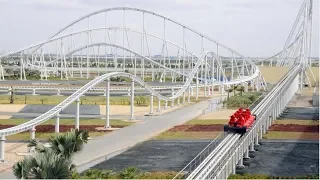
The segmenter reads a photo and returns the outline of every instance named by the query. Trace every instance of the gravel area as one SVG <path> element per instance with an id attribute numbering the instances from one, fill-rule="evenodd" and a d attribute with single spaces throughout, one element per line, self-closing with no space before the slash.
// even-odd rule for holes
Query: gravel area
<path id="1" fill-rule="evenodd" d="M 248 160 L 244 160 L 245 168 L 237 169 L 237 173 L 265 174 L 275 176 L 292 176 L 308 174 L 314 174 L 319 173 L 319 145 L 317 141 L 279 141 L 262 141 L 260 146 L 256 146 L 256 151 L 250 154 L 251 159 Z M 193 159 L 211 140 L 150 140 L 133 147 L 129 149 L 121 154 L 94 166 L 91 168 L 106 169 L 111 169 L 118 171 L 131 166 L 137 167 L 144 171 L 179 171 Z"/>
<path id="2" fill-rule="evenodd" d="M 116 171 L 119 171 L 125 168 L 132 166 L 136 167 L 144 171 L 179 171 L 185 167 L 203 148 L 211 142 L 210 140 L 151 140 L 139 144 L 121 154 L 101 163 L 94 166 L 93 168 L 104 169 L 112 169 Z"/>
<path id="3" fill-rule="evenodd" d="M 319 108 L 317 107 L 287 107 L 278 119 L 278 120 L 285 119 L 290 119 L 307 120 L 319 120 Z"/>
<path id="4" fill-rule="evenodd" d="M 261 142 L 261 146 L 256 146 L 256 151 L 250 154 L 251 158 L 244 161 L 245 168 L 239 169 L 238 168 L 237 173 L 263 174 L 274 176 L 294 176 L 309 175 L 319 174 L 319 144 L 316 140 L 313 143 L 309 142 Z"/>

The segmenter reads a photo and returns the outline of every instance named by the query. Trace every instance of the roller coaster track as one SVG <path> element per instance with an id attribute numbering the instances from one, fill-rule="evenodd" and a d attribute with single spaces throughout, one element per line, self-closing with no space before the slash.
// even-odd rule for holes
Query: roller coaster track
<path id="1" fill-rule="evenodd" d="M 76 100 L 93 87 L 102 82 L 106 79 L 112 77 L 128 77 L 138 83 L 149 91 L 153 95 L 157 97 L 162 100 L 173 100 L 181 96 L 183 92 L 185 92 L 189 86 L 197 71 L 201 64 L 201 59 L 203 60 L 206 55 L 213 52 L 205 52 L 200 59 L 196 64 L 194 69 L 190 73 L 186 82 L 183 86 L 174 96 L 168 97 L 162 95 L 156 91 L 141 79 L 133 74 L 122 72 L 116 72 L 110 73 L 100 76 L 86 84 L 74 93 L 59 104 L 50 110 L 38 117 L 27 122 L 11 128 L 0 130 L 0 136 L 6 136 L 26 131 L 37 125 L 38 125 L 53 117 L 67 107 Z M 247 81 L 244 79 L 239 81 L 242 82 Z M 227 83 L 233 84 L 231 83 L 235 83 L 231 81 Z M 250 77 L 247 79 L 250 80 Z"/>
<path id="2" fill-rule="evenodd" d="M 285 88 L 291 85 L 292 81 L 294 81 L 301 70 L 301 63 L 292 68 L 282 79 L 278 81 L 277 85 L 266 95 L 262 98 L 257 100 L 257 105 L 251 108 L 253 114 L 257 115 L 257 118 L 253 126 L 248 131 L 245 135 L 235 134 L 231 133 L 227 135 L 207 157 L 202 162 L 196 169 L 189 173 L 187 177 L 182 175 L 186 173 L 183 169 L 175 178 L 197 179 L 204 179 L 221 178 L 218 173 L 222 169 L 221 165 L 225 161 L 229 160 L 232 156 L 231 154 L 236 152 L 236 148 L 238 148 L 244 143 L 244 139 L 250 137 L 253 133 L 258 131 L 257 129 L 261 127 L 260 123 L 265 123 L 266 119 L 263 119 L 266 113 L 266 109 L 270 109 L 270 107 L 274 102 L 275 97 L 283 92 Z M 283 103 L 286 105 L 294 94 L 295 93 L 291 93 L 288 99 Z"/>

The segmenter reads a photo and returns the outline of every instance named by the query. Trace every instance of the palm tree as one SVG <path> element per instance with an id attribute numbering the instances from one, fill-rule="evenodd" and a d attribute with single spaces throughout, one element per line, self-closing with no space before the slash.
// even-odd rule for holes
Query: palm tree
<path id="1" fill-rule="evenodd" d="M 229 101 L 229 97 L 231 96 L 229 96 L 232 91 L 233 93 L 233 88 L 230 88 L 226 90 L 228 93 L 227 101 L 228 99 Z"/>
<path id="2" fill-rule="evenodd" d="M 16 178 L 23 179 L 66 179 L 70 177 L 73 171 L 75 166 L 72 163 L 71 159 L 67 158 L 65 158 L 62 156 L 57 155 L 54 151 L 49 148 L 44 152 L 46 153 L 41 152 L 37 152 L 34 154 L 25 158 L 17 163 L 13 166 L 13 172 L 16 177 Z"/>
<path id="3" fill-rule="evenodd" d="M 237 86 L 237 91 L 241 92 L 240 93 L 240 96 L 242 96 L 244 91 L 244 86 Z"/>
<path id="4" fill-rule="evenodd" d="M 43 178 L 48 179 L 56 179 L 61 178 L 66 179 L 70 177 L 75 166 L 72 163 L 72 158 L 73 154 L 78 152 L 82 150 L 84 143 L 87 143 L 88 141 L 89 134 L 87 130 L 72 129 L 71 131 L 63 134 L 59 134 L 54 136 L 51 136 L 49 140 L 49 147 L 48 147 L 34 139 L 30 140 L 28 147 L 34 147 L 35 151 L 33 155 L 27 157 L 13 166 L 13 170 L 14 174 L 17 178 L 32 179 L 39 179 Z"/>

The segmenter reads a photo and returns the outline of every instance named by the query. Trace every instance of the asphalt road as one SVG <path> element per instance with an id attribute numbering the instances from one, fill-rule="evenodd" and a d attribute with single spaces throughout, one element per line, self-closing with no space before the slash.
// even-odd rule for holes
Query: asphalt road
<path id="1" fill-rule="evenodd" d="M 119 155 L 112 158 L 106 161 L 100 163 L 92 167 L 98 169 L 108 169 L 116 171 L 121 171 L 121 170 L 131 166 L 136 167 L 144 171 L 180 171 L 186 165 L 203 149 L 212 141 L 209 140 L 151 140 L 140 143 Z"/>
<path id="2" fill-rule="evenodd" d="M 319 174 L 319 141 L 314 141 L 313 143 L 307 142 L 268 142 L 262 141 L 260 146 L 256 147 L 257 151 L 253 153 L 250 153 L 251 159 L 245 160 L 244 162 L 245 168 L 237 170 L 237 173 L 264 174 L 266 175 L 277 176 L 291 176 L 312 175 Z"/>
<path id="3" fill-rule="evenodd" d="M 139 144 L 118 155 L 100 163 L 92 167 L 93 168 L 120 171 L 125 168 L 132 166 L 136 167 L 144 171 L 181 171 L 211 140 L 150 140 Z M 319 145 L 317 141 L 308 141 L 304 142 L 298 141 L 283 141 L 285 142 L 279 141 L 261 141 L 261 145 L 256 147 L 257 151 L 253 153 L 250 153 L 251 159 L 244 161 L 245 168 L 241 169 L 237 169 L 237 173 L 242 173 L 263 174 L 275 176 L 295 176 L 307 174 L 314 174 L 319 173 Z"/>
<path id="4" fill-rule="evenodd" d="M 286 107 L 284 111 L 279 118 L 279 120 L 284 119 L 290 119 L 307 120 L 319 120 L 319 107 Z"/>

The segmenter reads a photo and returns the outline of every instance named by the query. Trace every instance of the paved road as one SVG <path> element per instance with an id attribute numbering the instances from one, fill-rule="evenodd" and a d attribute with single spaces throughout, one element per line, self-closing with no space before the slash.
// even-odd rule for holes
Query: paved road
<path id="1" fill-rule="evenodd" d="M 203 110 L 208 107 L 208 100 L 195 104 L 186 107 L 160 116 L 148 117 L 143 118 L 145 121 L 119 130 L 111 133 L 107 135 L 103 136 L 96 140 L 89 141 L 89 142 L 80 153 L 76 154 L 74 158 L 74 162 L 77 166 L 77 171 L 82 171 L 109 158 L 118 152 L 122 152 L 130 147 L 134 146 L 138 143 L 146 140 L 166 130 L 175 125 L 181 124 L 194 118 L 202 114 Z"/>

